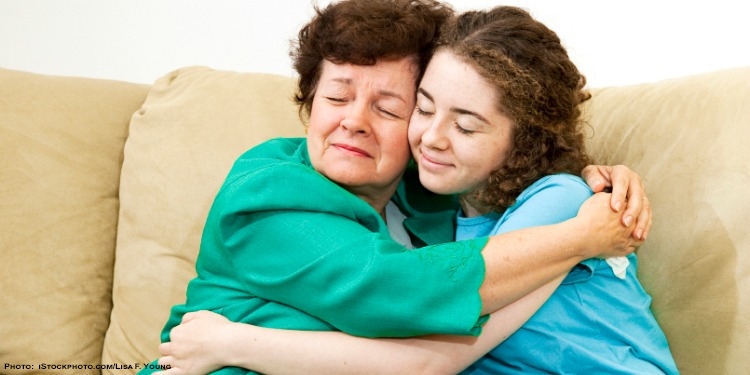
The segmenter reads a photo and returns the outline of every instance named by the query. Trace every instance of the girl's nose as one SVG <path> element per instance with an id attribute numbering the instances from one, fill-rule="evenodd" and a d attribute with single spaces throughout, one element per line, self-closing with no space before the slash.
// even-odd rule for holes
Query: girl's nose
<path id="1" fill-rule="evenodd" d="M 426 129 L 422 135 L 422 142 L 425 146 L 436 149 L 446 149 L 449 143 L 444 130 L 445 126 L 436 117 L 429 124 Z"/>

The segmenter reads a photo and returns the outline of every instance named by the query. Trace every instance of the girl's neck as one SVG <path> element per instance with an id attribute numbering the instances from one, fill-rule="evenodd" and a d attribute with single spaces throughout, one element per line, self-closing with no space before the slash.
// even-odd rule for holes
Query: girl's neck
<path id="1" fill-rule="evenodd" d="M 460 196 L 459 199 L 462 210 L 465 217 L 474 217 L 484 215 L 492 211 L 491 208 L 476 201 L 473 197 L 473 193 L 465 193 Z"/>

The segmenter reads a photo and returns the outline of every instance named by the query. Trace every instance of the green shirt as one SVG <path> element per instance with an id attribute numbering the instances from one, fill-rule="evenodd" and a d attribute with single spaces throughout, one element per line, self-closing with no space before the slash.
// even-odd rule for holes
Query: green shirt
<path id="1" fill-rule="evenodd" d="M 169 341 L 169 332 L 189 311 L 208 310 L 224 315 L 230 320 L 268 327 L 307 330 L 340 330 L 353 335 L 372 337 L 404 337 L 436 333 L 466 335 L 477 335 L 487 317 L 480 317 L 481 303 L 478 291 L 484 277 L 484 262 L 480 252 L 487 238 L 407 250 L 389 237 L 386 225 L 378 213 L 365 202 L 316 172 L 311 166 L 305 139 L 274 139 L 253 148 L 238 159 L 216 197 L 207 219 L 196 265 L 197 275 L 188 285 L 186 303 L 174 307 L 162 334 L 162 341 Z M 417 189 L 401 186 L 396 200 L 409 217 L 405 223 L 413 238 L 426 243 L 451 239 L 453 235 L 452 221 L 445 222 L 450 209 L 434 209 L 416 199 L 413 207 L 405 203 L 409 195 L 420 194 Z"/>

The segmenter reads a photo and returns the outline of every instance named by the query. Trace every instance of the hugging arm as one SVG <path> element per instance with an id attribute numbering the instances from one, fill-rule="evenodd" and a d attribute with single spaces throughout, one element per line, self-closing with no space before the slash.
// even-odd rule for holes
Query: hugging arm
<path id="1" fill-rule="evenodd" d="M 228 269 L 215 270 L 218 275 L 240 282 L 252 295 L 293 307 L 320 319 L 347 333 L 371 337 L 400 337 L 430 334 L 468 334 L 476 328 L 479 316 L 498 310 L 563 274 L 583 259 L 599 256 L 618 256 L 634 250 L 628 239 L 619 236 L 630 228 L 622 228 L 620 214 L 593 204 L 588 212 L 562 223 L 519 230 L 485 239 L 440 245 L 406 251 L 387 237 L 387 233 L 374 233 L 352 219 L 322 211 L 260 211 L 251 209 L 257 204 L 257 183 L 247 183 L 255 179 L 246 178 L 242 184 L 227 190 L 229 195 L 221 197 L 217 214 L 209 217 L 207 228 L 222 228 L 216 240 L 222 242 L 220 255 L 233 258 L 232 275 L 226 276 Z M 326 293 L 325 298 L 310 298 L 319 291 L 330 289 L 332 279 L 337 280 L 335 294 Z M 330 189 L 324 196 L 336 198 L 341 192 L 320 182 L 319 190 Z M 290 174 L 301 181 L 290 181 L 289 185 L 311 184 L 315 179 L 302 180 L 300 172 Z M 266 179 L 277 179 L 283 171 L 289 180 L 289 169 L 274 173 L 266 172 Z M 299 199 L 298 205 L 312 204 L 307 200 Z M 429 316 L 419 315 L 424 311 L 433 311 Z M 291 232 L 282 228 L 301 228 Z M 446 321 L 445 316 L 457 317 Z M 342 200 L 342 206 L 351 202 Z"/>
<path id="2" fill-rule="evenodd" d="M 402 339 L 367 339 L 336 332 L 297 331 L 265 328 L 231 322 L 220 315 L 204 311 L 186 315 L 182 324 L 172 331 L 173 342 L 160 344 L 159 350 L 163 357 L 159 361 L 159 365 L 170 365 L 170 369 L 159 374 L 172 375 L 204 374 L 226 366 L 240 367 L 268 374 L 312 374 L 331 375 L 399 373 L 420 374 L 455 374 L 461 371 L 508 337 L 526 321 L 549 297 L 562 279 L 562 276 L 525 297 L 491 315 L 479 337 L 463 336 L 433 335 Z"/>
<path id="3" fill-rule="evenodd" d="M 544 285 L 552 285 L 574 265 L 583 259 L 595 256 L 619 256 L 633 251 L 634 244 L 629 231 L 620 224 L 622 217 L 609 208 L 610 195 L 598 194 L 582 206 L 577 217 L 562 223 L 543 227 L 530 228 L 492 237 L 486 245 L 482 254 L 486 269 L 486 276 L 480 287 L 482 311 L 492 312 L 510 304 L 532 291 Z M 450 340 L 470 340 L 463 344 L 465 349 L 472 342 L 484 343 L 484 347 L 459 366 L 464 366 L 496 344 L 521 324 L 498 329 L 509 329 L 492 338 L 486 336 L 475 339 L 470 337 L 457 338 L 452 336 Z M 416 310 L 421 316 L 429 316 L 434 314 L 424 314 L 431 308 L 423 308 Z M 290 280 L 290 286 L 299 291 L 299 280 Z M 269 254 L 271 262 L 285 262 L 276 255 Z M 487 333 L 491 333 L 495 323 L 502 320 L 493 317 L 494 322 L 487 327 Z M 324 285 L 307 285 L 312 290 L 325 290 Z M 454 354 L 457 349 L 444 349 L 443 353 Z M 414 299 L 418 300 L 424 296 L 415 293 Z M 423 346 L 415 346 L 413 350 L 422 350 Z M 535 270 L 531 279 L 528 270 Z M 404 319 L 407 323 L 417 319 Z M 180 327 L 176 327 L 173 332 L 179 332 Z M 209 336 L 219 339 L 219 334 Z M 512 314 L 518 318 L 524 314 Z M 309 265 L 305 259 L 298 260 Z M 242 224 L 236 227 L 245 230 Z M 402 343 L 398 340 L 390 340 L 395 343 Z M 270 226 L 279 229 L 272 222 Z M 525 252 L 526 256 L 517 256 Z M 524 321 L 531 313 L 523 317 Z M 320 249 L 325 252 L 331 249 Z"/>
<path id="4" fill-rule="evenodd" d="M 551 294 L 563 277 L 559 276 L 543 287 L 492 314 L 482 333 L 478 338 L 463 336 L 441 336 L 435 335 L 409 339 L 363 339 L 336 332 L 305 332 L 267 329 L 230 322 L 220 317 L 204 312 L 186 317 L 186 322 L 173 331 L 173 342 L 164 344 L 159 348 L 163 356 L 159 364 L 173 366 L 168 374 L 189 374 L 212 370 L 224 366 L 234 366 L 252 369 L 271 374 L 296 373 L 346 374 L 355 371 L 359 373 L 387 373 L 392 372 L 419 373 L 456 373 L 468 366 L 505 339 L 526 321 Z M 506 221 L 506 226 L 512 228 L 535 224 L 524 219 L 531 216 L 519 209 L 514 220 Z M 609 195 L 599 195 L 586 204 L 598 207 L 598 211 L 611 212 L 608 207 Z M 629 235 L 619 223 L 618 216 L 610 227 L 620 229 L 628 239 Z M 583 213 L 590 208 L 582 207 Z"/>

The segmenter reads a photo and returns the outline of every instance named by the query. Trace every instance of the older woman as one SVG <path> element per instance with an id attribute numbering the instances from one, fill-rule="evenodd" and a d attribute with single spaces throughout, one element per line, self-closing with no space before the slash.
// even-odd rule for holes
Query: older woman
<path id="1" fill-rule="evenodd" d="M 174 307 L 161 339 L 169 343 L 171 331 L 189 311 L 211 310 L 233 321 L 278 328 L 313 330 L 336 330 L 367 337 L 402 337 L 435 333 L 477 336 L 490 313 L 561 277 L 582 260 L 598 256 L 618 256 L 630 253 L 640 240 L 632 237 L 634 225 L 622 226 L 623 214 L 611 211 L 609 198 L 600 196 L 589 200 L 578 216 L 562 223 L 453 243 L 453 201 L 424 199 L 428 193 L 421 188 L 401 181 L 410 156 L 407 140 L 408 122 L 414 107 L 416 83 L 429 56 L 438 26 L 453 13 L 448 7 L 433 1 L 390 0 L 386 1 L 346 0 L 329 5 L 301 30 L 294 64 L 300 75 L 298 101 L 309 120 L 307 139 L 275 139 L 250 150 L 234 164 L 209 213 L 196 267 L 198 275 L 188 286 L 186 304 Z M 649 211 L 645 210 L 639 225 L 642 230 L 648 228 Z M 392 234 L 406 243 L 394 242 Z"/>

